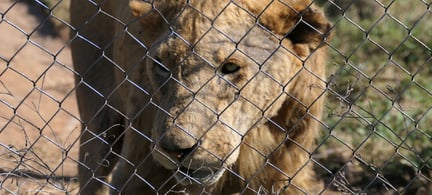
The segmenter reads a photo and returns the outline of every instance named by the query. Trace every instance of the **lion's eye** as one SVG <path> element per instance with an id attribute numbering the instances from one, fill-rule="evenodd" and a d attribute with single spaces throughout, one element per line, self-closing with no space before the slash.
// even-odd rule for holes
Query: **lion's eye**
<path id="1" fill-rule="evenodd" d="M 156 56 L 153 61 L 153 65 L 155 69 L 156 72 L 162 76 L 168 76 L 170 73 L 169 69 L 164 65 L 162 63 L 160 58 Z"/>
<path id="2" fill-rule="evenodd" d="M 223 65 L 221 69 L 221 72 L 224 74 L 231 74 L 236 72 L 240 70 L 240 66 L 234 63 L 229 62 L 224 64 Z"/>

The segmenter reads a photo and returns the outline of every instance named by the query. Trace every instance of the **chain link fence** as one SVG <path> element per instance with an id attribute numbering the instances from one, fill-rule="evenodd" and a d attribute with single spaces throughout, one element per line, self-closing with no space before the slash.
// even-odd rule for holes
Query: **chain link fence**
<path id="1" fill-rule="evenodd" d="M 278 194 L 284 192 L 311 194 L 430 194 L 432 190 L 432 30 L 432 1 L 426 0 L 315 0 L 298 11 L 299 1 L 222 1 L 212 8 L 204 9 L 199 1 L 179 1 L 175 17 L 155 1 L 135 1 L 136 5 L 115 11 L 110 7 L 112 0 L 79 0 L 73 6 L 83 6 L 82 15 L 69 17 L 70 0 L 2 0 L 0 7 L 0 193 L 5 194 L 86 194 L 100 187 L 102 192 L 123 193 L 134 192 L 216 194 L 205 183 L 221 177 L 230 183 L 218 184 L 219 194 Z M 276 10 L 271 4 L 286 8 L 295 20 L 281 38 L 270 23 L 265 23 L 266 10 Z M 273 61 L 287 59 L 279 53 L 303 64 L 301 70 L 286 78 L 268 68 Z M 307 81 L 320 83 L 324 87 L 314 86 L 318 92 L 309 103 L 301 100 L 303 91 L 292 92 L 288 90 Z M 287 124 L 272 110 L 283 105 L 302 108 Z M 209 26 L 189 37 L 185 32 L 200 20 L 211 21 Z M 308 58 L 324 61 L 326 72 L 325 76 L 305 63 Z M 241 78 L 232 76 L 248 69 L 239 63 L 254 64 L 255 71 Z M 322 9 L 330 22 L 328 33 L 322 25 L 317 6 Z M 305 122 L 318 132 L 301 134 L 295 130 Z M 274 173 L 284 178 L 282 184 L 265 185 Z M 232 9 L 245 16 L 221 22 Z M 325 49 L 329 52 L 328 58 L 316 59 L 310 56 Z M 258 4 L 268 3 L 260 12 L 249 8 L 247 2 Z M 74 67 L 73 62 L 83 62 L 87 60 L 76 56 L 91 56 L 92 63 Z M 314 187 L 305 189 L 298 178 L 309 178 Z M 135 29 L 140 23 L 162 25 L 163 31 L 154 26 Z M 203 66 L 197 70 L 186 68 L 193 61 Z M 244 110 L 232 114 L 231 110 L 238 107 L 237 102 L 242 102 Z M 309 22 L 307 8 L 311 8 L 312 19 L 320 18 L 317 23 Z M 154 14 L 164 16 L 151 22 L 143 21 Z M 259 146 L 273 141 L 277 146 L 267 146 L 267 152 Z M 242 173 L 244 166 L 255 171 L 246 176 Z M 255 21 L 246 28 L 236 21 Z M 192 10 L 194 18 L 183 18 L 182 14 Z M 126 10 L 136 17 L 121 18 Z M 157 89 L 151 89 L 144 83 L 154 82 Z M 317 34 L 320 38 L 316 45 L 310 42 Z M 120 55 L 129 55 L 128 60 L 114 54 L 121 49 Z M 216 50 L 219 44 L 228 44 L 227 48 Z M 280 99 L 286 95 L 290 100 L 282 104 Z M 264 163 L 254 170 L 255 160 Z M 193 191 L 183 187 L 195 183 Z M 299 35 L 294 26 L 304 27 Z M 76 47 L 73 61 L 70 47 Z M 250 43 L 254 48 L 242 45 L 242 41 Z M 141 76 L 146 71 L 157 76 Z M 289 152 L 298 154 L 299 158 L 288 156 Z M 232 101 L 221 101 L 233 94 Z M 217 152 L 230 151 L 227 157 Z M 248 86 L 257 86 L 250 94 Z M 149 122 L 140 118 L 157 118 Z M 278 140 L 276 133 L 286 136 Z M 154 130 L 167 128 L 166 133 Z M 295 80 L 306 75 L 307 80 Z M 183 24 L 171 21 L 186 20 Z M 179 67 L 185 68 L 176 76 Z M 248 150 L 253 155 L 244 157 Z M 226 23 L 233 27 L 225 30 Z M 173 106 L 182 103 L 181 109 Z M 310 43 L 310 50 L 303 47 Z M 258 52 L 267 48 L 268 53 Z M 159 37 L 149 41 L 147 37 Z M 192 119 L 192 125 L 184 122 Z M 198 125 L 206 120 L 206 126 Z M 330 31 L 333 38 L 326 37 Z M 268 82 L 274 85 L 259 85 Z M 322 108 L 315 108 L 322 102 Z"/>

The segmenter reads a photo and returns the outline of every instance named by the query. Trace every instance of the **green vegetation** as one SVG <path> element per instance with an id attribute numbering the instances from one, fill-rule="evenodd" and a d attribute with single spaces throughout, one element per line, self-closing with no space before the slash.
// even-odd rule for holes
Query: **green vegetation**
<path id="1" fill-rule="evenodd" d="M 343 5 L 338 1 L 341 8 L 346 8 L 346 11 L 341 11 L 326 1 L 320 1 L 331 13 L 335 28 L 335 35 L 331 43 L 331 60 L 329 64 L 329 92 L 325 123 L 328 127 L 322 138 L 323 147 L 319 152 L 334 151 L 341 151 L 325 157 L 322 163 L 333 172 L 326 175 L 331 176 L 338 171 L 343 171 L 350 189 L 344 191 L 373 193 L 382 192 L 408 194 L 432 190 L 432 29 L 432 20 L 431 3 L 426 1 L 380 0 L 381 4 L 371 0 L 366 4 Z M 329 158 L 339 158 L 338 162 Z M 365 13 L 362 9 L 370 10 Z M 328 167 L 328 163 L 334 163 Z"/>

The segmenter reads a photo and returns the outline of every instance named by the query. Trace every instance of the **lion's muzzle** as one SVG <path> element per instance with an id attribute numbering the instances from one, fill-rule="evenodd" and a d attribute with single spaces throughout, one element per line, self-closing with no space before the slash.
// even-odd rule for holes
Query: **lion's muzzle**
<path id="1" fill-rule="evenodd" d="M 172 170 L 175 175 L 176 180 L 183 185 L 197 184 L 204 185 L 210 185 L 216 182 L 223 174 L 225 170 L 223 167 L 214 167 L 206 166 L 203 162 L 200 167 L 195 167 L 197 162 L 193 163 L 193 158 L 191 158 L 194 154 L 194 153 L 198 148 L 200 144 L 196 144 L 190 148 L 178 148 L 174 151 L 172 148 L 168 149 L 159 144 L 153 147 L 154 150 L 153 155 L 154 159 L 164 167 L 167 169 Z M 194 167 L 191 166 L 195 165 Z"/>

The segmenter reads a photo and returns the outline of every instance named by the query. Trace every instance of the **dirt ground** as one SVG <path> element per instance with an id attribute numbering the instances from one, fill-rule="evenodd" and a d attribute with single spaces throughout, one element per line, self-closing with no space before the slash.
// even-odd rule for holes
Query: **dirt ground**
<path id="1" fill-rule="evenodd" d="M 54 34 L 50 28 L 50 23 L 46 20 L 41 8 L 27 3 L 18 3 L 14 1 L 2 0 L 0 4 L 0 14 L 4 18 L 0 20 L 0 194 L 65 194 L 65 191 L 76 195 L 77 189 L 77 168 L 78 142 L 80 123 L 75 99 L 72 66 L 70 51 L 65 40 Z"/>

